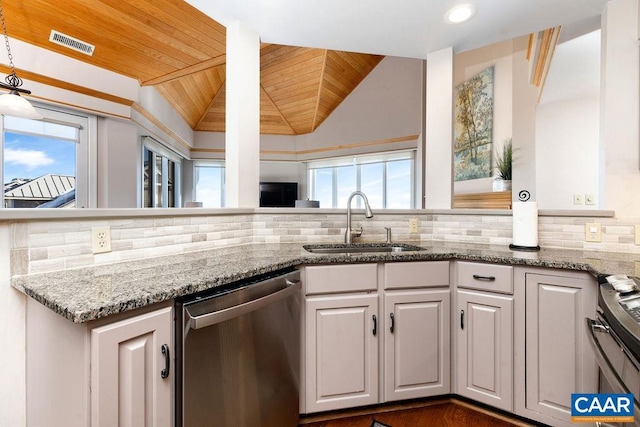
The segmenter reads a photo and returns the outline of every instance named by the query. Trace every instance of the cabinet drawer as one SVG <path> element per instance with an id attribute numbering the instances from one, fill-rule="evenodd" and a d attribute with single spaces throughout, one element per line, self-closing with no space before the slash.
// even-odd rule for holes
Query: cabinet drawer
<path id="1" fill-rule="evenodd" d="M 513 294 L 513 270 L 512 266 L 467 262 L 458 262 L 457 267 L 458 287 L 509 294 Z"/>
<path id="2" fill-rule="evenodd" d="M 336 293 L 360 291 L 377 291 L 377 264 L 344 264 L 342 265 L 309 266 L 305 268 L 306 274 L 306 294 Z"/>
<path id="3" fill-rule="evenodd" d="M 449 286 L 449 261 L 423 261 L 421 262 L 408 262 L 386 263 L 384 269 L 385 289 L 404 288 L 416 288 Z"/>

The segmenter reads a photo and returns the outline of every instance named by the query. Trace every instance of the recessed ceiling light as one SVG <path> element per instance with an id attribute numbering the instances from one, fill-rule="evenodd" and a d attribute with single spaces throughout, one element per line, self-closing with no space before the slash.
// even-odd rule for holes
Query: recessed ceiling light
<path id="1" fill-rule="evenodd" d="M 446 12 L 445 17 L 445 21 L 451 24 L 456 24 L 463 23 L 468 21 L 474 17 L 476 13 L 476 7 L 471 4 L 461 4 L 450 9 Z"/>

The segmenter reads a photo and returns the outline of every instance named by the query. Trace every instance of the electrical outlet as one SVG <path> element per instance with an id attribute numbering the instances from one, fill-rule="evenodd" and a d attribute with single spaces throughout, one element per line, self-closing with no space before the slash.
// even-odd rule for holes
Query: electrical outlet
<path id="1" fill-rule="evenodd" d="M 596 203 L 595 195 L 593 194 L 586 194 L 584 199 L 586 205 L 595 205 Z"/>
<path id="2" fill-rule="evenodd" d="M 640 245 L 640 225 L 635 225 L 635 245 Z"/>
<path id="3" fill-rule="evenodd" d="M 110 226 L 103 226 L 101 227 L 91 227 L 92 249 L 92 253 L 95 254 L 109 252 L 111 252 L 111 247 Z"/>
<path id="4" fill-rule="evenodd" d="M 416 218 L 410 218 L 409 221 L 409 232 L 412 233 L 418 233 L 418 219 Z"/>
<path id="5" fill-rule="evenodd" d="M 574 194 L 573 197 L 573 204 L 576 205 L 582 205 L 584 202 L 584 198 L 582 194 Z"/>
<path id="6" fill-rule="evenodd" d="M 585 223 L 585 241 L 590 242 L 602 242 L 601 228 L 601 224 L 597 223 Z"/>

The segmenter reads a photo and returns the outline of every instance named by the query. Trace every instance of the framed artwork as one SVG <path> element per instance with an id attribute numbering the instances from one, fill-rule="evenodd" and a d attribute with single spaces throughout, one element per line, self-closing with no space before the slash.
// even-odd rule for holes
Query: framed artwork
<path id="1" fill-rule="evenodd" d="M 490 177 L 491 173 L 493 133 L 494 95 L 494 67 L 492 66 L 467 80 L 455 88 L 454 125 L 454 181 L 460 181 Z"/>

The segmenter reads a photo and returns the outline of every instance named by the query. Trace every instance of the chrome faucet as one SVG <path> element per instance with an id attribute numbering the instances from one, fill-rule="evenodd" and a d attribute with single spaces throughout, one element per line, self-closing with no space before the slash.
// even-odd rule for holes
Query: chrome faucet
<path id="1" fill-rule="evenodd" d="M 365 218 L 372 218 L 373 216 L 368 200 L 366 196 L 363 192 L 359 191 L 355 191 L 348 197 L 347 206 L 347 225 L 345 233 L 345 244 L 351 244 L 353 237 L 361 237 L 364 228 L 360 227 L 357 231 L 351 228 L 351 202 L 354 196 L 358 195 L 362 197 L 364 201 L 365 205 Z"/>

